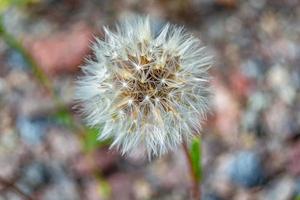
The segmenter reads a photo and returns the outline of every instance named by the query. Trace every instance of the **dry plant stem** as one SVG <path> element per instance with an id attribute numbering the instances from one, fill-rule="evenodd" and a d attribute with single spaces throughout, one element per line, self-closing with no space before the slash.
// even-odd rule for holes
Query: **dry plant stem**
<path id="1" fill-rule="evenodd" d="M 195 200 L 201 200 L 201 193 L 200 184 L 193 169 L 191 156 L 190 155 L 188 147 L 186 143 L 187 142 L 183 142 L 183 145 L 182 143 L 184 153 L 187 160 L 188 168 L 190 176 L 190 179 L 192 183 L 191 186 L 192 199 Z"/>
<path id="2" fill-rule="evenodd" d="M 26 194 L 20 189 L 12 182 L 8 181 L 1 177 L 0 178 L 0 185 L 4 186 L 5 189 L 11 189 L 13 190 L 21 196 L 25 198 L 27 200 L 34 200 L 33 198 Z"/>

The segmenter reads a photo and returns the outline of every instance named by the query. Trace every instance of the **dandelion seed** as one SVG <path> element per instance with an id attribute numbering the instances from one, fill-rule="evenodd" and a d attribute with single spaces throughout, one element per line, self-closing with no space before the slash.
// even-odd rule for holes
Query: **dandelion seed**
<path id="1" fill-rule="evenodd" d="M 163 27 L 159 32 L 155 32 L 156 28 L 148 17 L 137 17 L 120 22 L 115 32 L 105 28 L 105 40 L 103 41 L 97 39 L 93 48 L 96 60 L 88 62 L 83 68 L 84 76 L 80 77 L 77 83 L 76 99 L 82 106 L 82 112 L 89 126 L 103 126 L 99 139 L 112 138 L 112 147 L 116 147 L 124 154 L 130 153 L 142 148 L 149 157 L 160 155 L 177 146 L 184 141 L 188 141 L 196 133 L 200 131 L 202 121 L 206 114 L 209 90 L 209 80 L 207 71 L 211 64 L 211 58 L 201 45 L 200 40 L 187 33 L 183 28 L 168 24 Z"/>
<path id="2" fill-rule="evenodd" d="M 128 105 L 132 105 L 133 104 L 133 100 L 131 99 L 128 100 Z"/>
<path id="3" fill-rule="evenodd" d="M 122 82 L 122 85 L 125 89 L 127 87 L 127 83 L 126 82 Z"/>
<path id="4" fill-rule="evenodd" d="M 151 98 L 147 95 L 145 97 L 146 102 L 147 101 Z"/>

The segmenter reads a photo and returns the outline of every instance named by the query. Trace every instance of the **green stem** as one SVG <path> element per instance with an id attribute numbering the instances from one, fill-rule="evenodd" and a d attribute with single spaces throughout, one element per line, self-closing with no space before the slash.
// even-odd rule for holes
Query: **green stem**
<path id="1" fill-rule="evenodd" d="M 182 145 L 183 147 L 183 151 L 185 155 L 187 161 L 189 173 L 190 174 L 190 178 L 192 187 L 191 186 L 192 199 L 195 200 L 201 200 L 201 196 L 200 181 L 198 178 L 193 166 L 193 161 L 187 145 L 184 141 Z"/>

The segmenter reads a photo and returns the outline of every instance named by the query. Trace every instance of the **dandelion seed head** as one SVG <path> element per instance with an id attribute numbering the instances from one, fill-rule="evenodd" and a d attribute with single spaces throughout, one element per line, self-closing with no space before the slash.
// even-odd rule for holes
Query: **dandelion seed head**
<path id="1" fill-rule="evenodd" d="M 130 153 L 142 147 L 149 157 L 158 156 L 177 146 L 185 140 L 189 140 L 194 134 L 200 131 L 201 122 L 204 118 L 208 108 L 209 80 L 207 72 L 211 64 L 211 57 L 201 45 L 200 40 L 185 31 L 182 27 L 166 24 L 159 32 L 155 31 L 154 23 L 147 17 L 137 17 L 119 22 L 114 32 L 104 27 L 105 36 L 104 41 L 96 39 L 93 49 L 95 56 L 95 60 L 90 60 L 83 68 L 84 75 L 77 80 L 76 98 L 82 106 L 82 113 L 85 117 L 87 124 L 91 126 L 103 126 L 99 139 L 113 138 L 112 146 L 118 149 L 124 154 Z"/>

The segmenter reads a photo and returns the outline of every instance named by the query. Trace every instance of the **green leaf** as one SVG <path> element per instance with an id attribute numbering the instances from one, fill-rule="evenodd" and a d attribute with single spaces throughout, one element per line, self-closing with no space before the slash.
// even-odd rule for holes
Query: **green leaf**
<path id="1" fill-rule="evenodd" d="M 192 162 L 192 167 L 195 175 L 198 181 L 200 181 L 202 177 L 202 156 L 201 143 L 201 139 L 197 137 L 193 138 L 190 148 L 190 154 Z"/>

